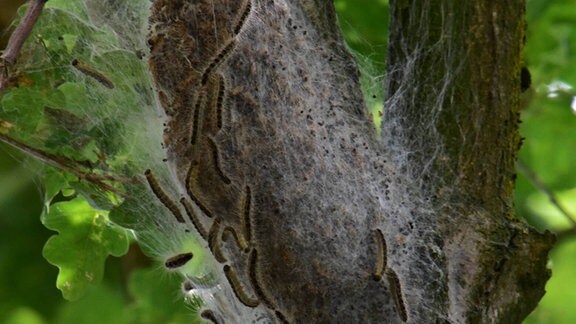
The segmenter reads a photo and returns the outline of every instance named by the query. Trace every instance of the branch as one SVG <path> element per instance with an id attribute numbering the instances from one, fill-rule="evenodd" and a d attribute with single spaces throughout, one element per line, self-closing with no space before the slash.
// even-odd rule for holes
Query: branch
<path id="1" fill-rule="evenodd" d="M 88 168 L 79 162 L 72 159 L 47 153 L 20 142 L 0 133 L 0 142 L 3 142 L 19 150 L 24 153 L 41 161 L 47 164 L 74 175 L 80 179 L 84 179 L 99 187 L 100 189 L 118 194 L 124 197 L 126 196 L 117 190 L 117 189 L 105 183 L 104 181 L 121 181 L 125 183 L 130 179 L 119 179 L 110 175 L 100 174 L 96 174 L 91 171 L 84 171 L 82 170 Z"/>
<path id="2" fill-rule="evenodd" d="M 7 82 L 7 69 L 14 65 L 24 43 L 30 34 L 42 11 L 47 0 L 32 0 L 20 24 L 16 28 L 9 39 L 8 44 L 4 52 L 0 57 L 0 67 L 2 70 L 0 73 L 0 92 L 3 90 Z"/>
<path id="3" fill-rule="evenodd" d="M 399 274 L 400 280 L 411 277 L 410 287 L 406 280 L 402 284 L 406 299 L 434 300 L 436 305 L 444 304 L 445 313 L 428 313 L 428 318 L 445 316 L 451 322 L 519 322 L 532 311 L 544 293 L 544 286 L 549 275 L 546 269 L 546 256 L 554 241 L 550 233 L 538 233 L 521 222 L 514 216 L 513 199 L 515 163 L 520 139 L 518 128 L 523 44 L 525 25 L 525 1 L 521 0 L 503 2 L 483 1 L 468 2 L 456 1 L 397 1 L 390 1 L 391 15 L 387 67 L 386 101 L 382 126 L 382 133 L 394 168 L 403 174 L 402 181 L 411 187 L 406 201 L 422 201 L 420 211 L 414 207 L 411 215 L 399 216 L 431 229 L 431 234 L 420 235 L 419 239 L 430 242 L 422 248 L 415 246 L 421 260 L 425 254 L 443 271 L 439 276 L 432 267 L 422 267 L 416 261 Z M 428 310 L 420 305 L 407 305 L 409 313 L 427 314 Z M 430 286 L 416 295 L 410 297 L 405 291 Z M 412 278 L 435 278 L 439 279 L 432 284 L 423 280 L 419 283 Z M 429 250 L 437 241 L 441 257 Z M 410 264 L 407 256 L 403 256 L 402 264 Z M 424 213 L 426 204 L 432 212 Z"/>
<path id="4" fill-rule="evenodd" d="M 559 237 L 567 234 L 576 232 L 576 219 L 562 206 L 557 198 L 550 188 L 543 183 L 535 172 L 534 172 L 520 160 L 517 163 L 518 168 L 530 181 L 537 189 L 545 194 L 553 205 L 569 220 L 572 224 L 571 228 L 563 231 L 559 233 Z"/>

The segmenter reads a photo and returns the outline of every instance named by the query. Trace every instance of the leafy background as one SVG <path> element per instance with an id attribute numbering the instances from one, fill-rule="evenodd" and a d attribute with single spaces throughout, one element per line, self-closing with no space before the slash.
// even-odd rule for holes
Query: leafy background
<path id="1" fill-rule="evenodd" d="M 72 207 L 54 205 L 47 211 L 42 204 L 51 188 L 42 188 L 41 178 L 51 174 L 49 170 L 6 145 L 0 144 L 0 323 L 188 323 L 196 321 L 178 292 L 180 279 L 165 274 L 132 243 L 128 234 L 110 224 L 105 213 L 96 213 L 79 201 Z M 551 254 L 550 265 L 553 275 L 547 286 L 547 294 L 525 323 L 576 323 L 576 310 L 573 306 L 576 295 L 576 245 L 574 221 L 565 214 L 576 215 L 576 109 L 573 105 L 576 81 L 576 2 L 569 0 L 528 0 L 528 39 L 526 62 L 532 74 L 532 89 L 525 94 L 526 107 L 522 115 L 523 122 L 521 131 L 526 140 L 520 154 L 521 162 L 535 174 L 528 176 L 519 171 L 516 195 L 517 213 L 540 230 L 548 229 L 559 233 L 558 244 Z M 336 0 L 343 31 L 365 70 L 366 85 L 376 85 L 381 79 L 385 57 L 388 4 L 386 0 Z M 92 254 L 101 258 L 83 260 L 78 251 L 62 249 L 54 232 L 76 226 L 78 241 Z M 66 291 L 60 281 L 62 277 L 89 276 L 99 283 L 85 287 L 86 292 L 82 298 Z M 58 270 L 45 259 L 60 258 L 59 262 L 80 263 L 91 272 L 61 274 L 57 282 Z M 13 19 L 19 1 L 0 0 L 0 15 L 5 27 Z M 96 237 L 103 240 L 110 235 L 122 238 L 99 252 Z M 566 212 L 561 211 L 535 183 L 548 189 Z M 57 194 L 54 201 L 66 200 L 65 194 Z M 55 221 L 77 217 L 77 222 Z M 54 217 L 41 217 L 43 210 Z M 104 270 L 97 267 L 106 258 Z M 0 28 L 5 31 L 4 42 L 10 29 Z M 74 301 L 63 300 L 63 294 Z"/>

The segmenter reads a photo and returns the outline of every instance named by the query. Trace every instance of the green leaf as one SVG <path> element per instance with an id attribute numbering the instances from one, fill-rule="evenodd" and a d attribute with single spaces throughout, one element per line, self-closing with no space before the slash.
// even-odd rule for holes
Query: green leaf
<path id="1" fill-rule="evenodd" d="M 388 1 L 384 0 L 336 0 L 335 5 L 337 10 L 340 26 L 347 42 L 354 50 L 359 52 L 364 56 L 368 56 L 375 62 L 382 64 L 385 59 L 387 40 L 387 33 L 389 21 L 389 8 Z M 384 72 L 381 69 L 380 73 Z"/>
<path id="2" fill-rule="evenodd" d="M 77 197 L 72 200 L 53 204 L 43 219 L 44 225 L 50 229 L 57 231 L 59 235 L 52 236 L 45 245 L 43 252 L 44 257 L 51 263 L 59 268 L 59 273 L 56 286 L 62 291 L 64 298 L 71 300 L 76 300 L 82 296 L 89 287 L 100 282 L 103 276 L 105 262 L 108 255 L 120 256 L 128 252 L 129 236 L 127 231 L 115 225 L 109 221 L 106 212 L 93 209 L 83 197 Z"/>
<path id="3" fill-rule="evenodd" d="M 72 179 L 67 178 L 67 174 L 55 169 L 51 167 L 47 167 L 43 175 L 44 193 L 44 201 L 47 203 L 51 202 L 54 197 L 61 191 L 70 188 L 69 181 Z"/>
<path id="4" fill-rule="evenodd" d="M 42 117 L 42 110 L 45 104 L 45 99 L 37 90 L 29 88 L 17 88 L 5 93 L 0 100 L 0 118 L 4 120 L 8 121 L 12 124 L 16 125 L 15 131 L 24 136 L 28 135 L 29 138 L 35 131 Z"/>

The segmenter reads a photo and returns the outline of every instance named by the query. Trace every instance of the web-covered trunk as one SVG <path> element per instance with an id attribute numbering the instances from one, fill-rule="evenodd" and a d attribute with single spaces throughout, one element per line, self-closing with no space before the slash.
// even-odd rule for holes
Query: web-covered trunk
<path id="1" fill-rule="evenodd" d="M 387 93 L 381 137 L 367 113 L 359 83 L 359 73 L 340 35 L 331 1 L 270 1 L 266 0 L 212 1 L 157 0 L 152 7 L 149 60 L 159 97 L 168 118 L 164 139 L 175 180 L 187 193 L 181 202 L 214 257 L 221 282 L 208 295 L 203 316 L 214 321 L 244 322 L 261 320 L 298 323 L 329 322 L 351 323 L 520 322 L 540 300 L 547 277 L 546 254 L 552 243 L 551 236 L 538 234 L 514 216 L 512 201 L 515 156 L 519 146 L 518 117 L 524 27 L 524 1 L 393 1 L 387 73 Z M 204 279 L 190 276 L 188 290 L 212 288 Z M 150 185 L 154 191 L 154 178 L 148 173 Z"/>

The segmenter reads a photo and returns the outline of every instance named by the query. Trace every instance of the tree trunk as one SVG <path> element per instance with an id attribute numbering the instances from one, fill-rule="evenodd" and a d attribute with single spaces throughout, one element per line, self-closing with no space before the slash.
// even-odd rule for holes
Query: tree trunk
<path id="1" fill-rule="evenodd" d="M 359 71 L 342 40 L 331 0 L 290 0 L 214 1 L 156 0 L 152 7 L 150 67 L 156 81 L 158 96 L 168 117 L 165 140 L 169 161 L 192 203 L 189 209 L 217 261 L 222 264 L 222 290 L 207 302 L 203 317 L 216 321 L 243 322 L 265 318 L 269 321 L 300 323 L 487 322 L 518 323 L 533 309 L 541 297 L 548 276 L 546 257 L 554 239 L 537 233 L 515 217 L 512 205 L 514 162 L 519 144 L 518 117 L 524 24 L 524 1 L 391 1 L 392 16 L 387 71 L 387 97 L 381 139 L 367 113 L 359 83 Z M 219 240 L 226 233 L 233 234 L 237 243 Z"/>

